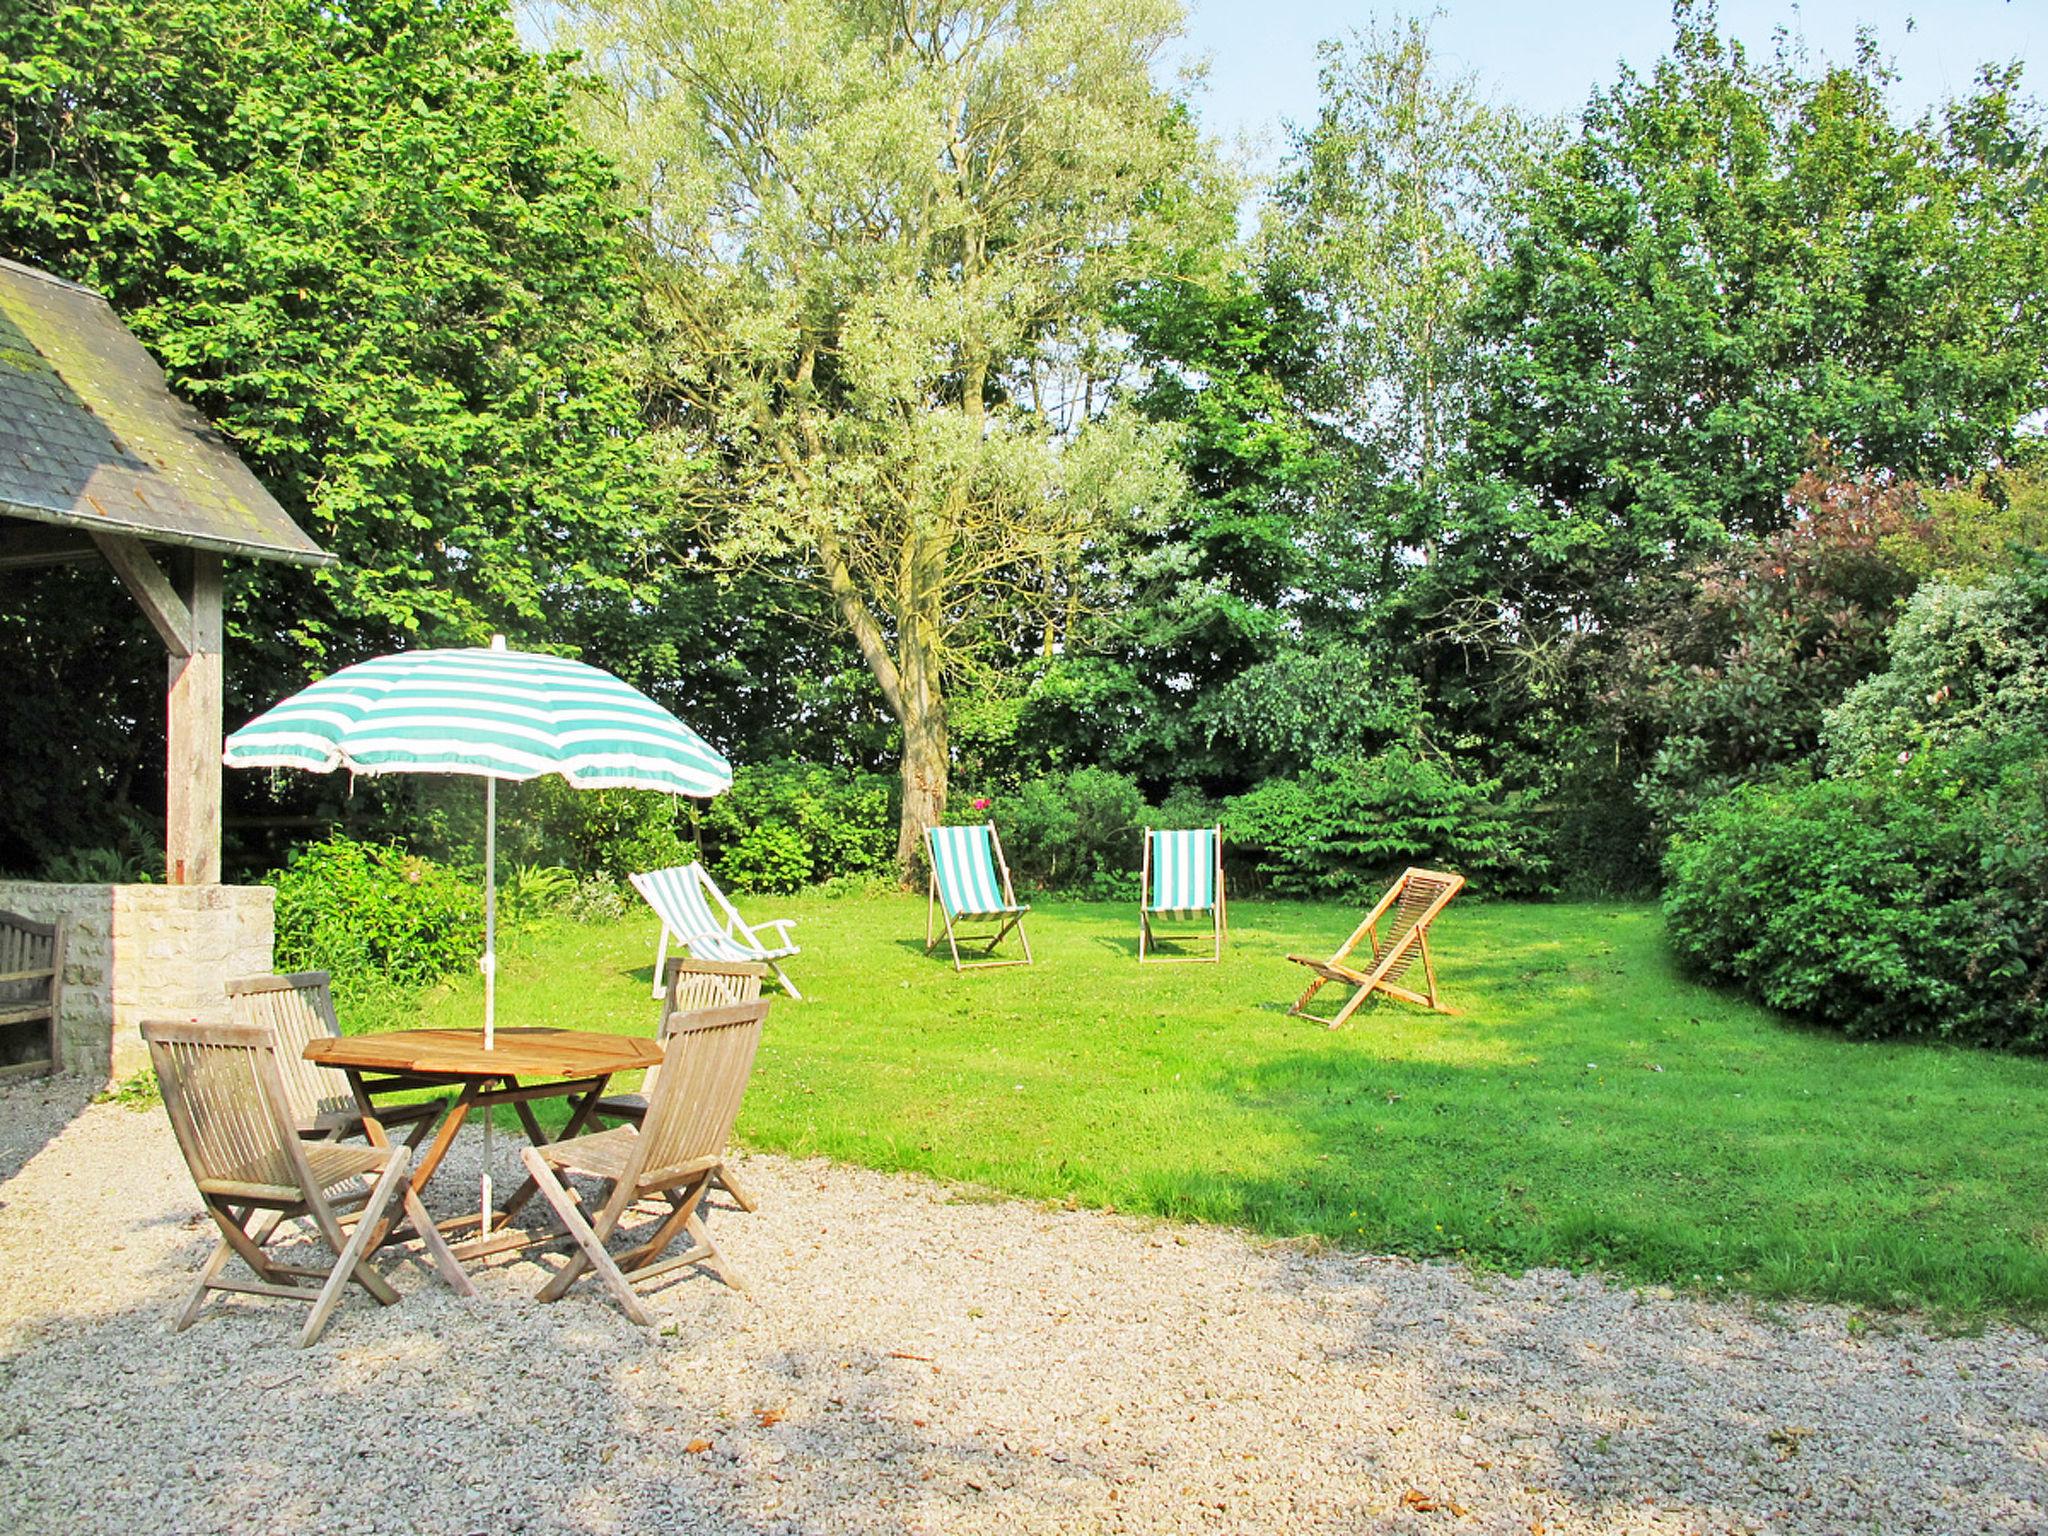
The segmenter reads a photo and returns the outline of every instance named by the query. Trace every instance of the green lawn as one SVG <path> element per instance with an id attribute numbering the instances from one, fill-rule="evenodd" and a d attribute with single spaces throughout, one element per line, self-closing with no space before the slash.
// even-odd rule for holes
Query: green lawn
<path id="1" fill-rule="evenodd" d="M 1337 906 L 1240 902 L 1223 964 L 1138 967 L 1129 908 L 1044 901 L 1031 919 L 1037 966 L 960 975 L 922 951 L 923 900 L 880 897 L 748 902 L 759 916 L 796 915 L 805 953 L 793 968 L 809 1000 L 775 1008 L 739 1130 L 746 1145 L 969 1181 L 1013 1194 L 1187 1218 L 1486 1265 L 1595 1267 L 1645 1281 L 1931 1309 L 1957 1320 L 2048 1317 L 2048 1213 L 2040 1196 L 2048 1129 L 2048 1061 L 1929 1047 L 1859 1044 L 1799 1028 L 1675 974 L 1653 906 L 1454 905 L 1433 935 L 1449 1018 L 1376 1002 L 1335 1033 L 1284 1013 L 1306 975 L 1280 958 L 1290 949 L 1329 951 L 1356 919 Z M 651 1032 L 654 919 L 638 915 L 616 924 L 546 927 L 509 945 L 500 984 L 500 1022 Z M 430 993 L 422 1023 L 474 1023 L 480 1013 L 471 981 Z"/>

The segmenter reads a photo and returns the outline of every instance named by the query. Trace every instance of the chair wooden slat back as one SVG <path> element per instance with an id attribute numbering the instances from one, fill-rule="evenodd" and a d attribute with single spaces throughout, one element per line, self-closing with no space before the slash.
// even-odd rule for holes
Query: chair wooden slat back
<path id="1" fill-rule="evenodd" d="M 286 1101 L 270 1036 L 263 1028 L 249 1025 L 146 1021 L 142 1029 L 180 1149 L 203 1194 L 227 1187 L 261 1186 L 293 1194 L 313 1183 Z"/>
<path id="2" fill-rule="evenodd" d="M 765 963 L 705 961 L 680 958 L 667 962 L 662 1036 L 666 1038 L 668 1021 L 673 1015 L 753 1002 L 760 997 L 769 968 Z"/>
<path id="3" fill-rule="evenodd" d="M 1385 981 L 1399 982 L 1421 956 L 1425 921 L 1446 891 L 1455 888 L 1454 877 L 1411 868 L 1400 879 L 1396 903 L 1388 915 L 1388 932 L 1384 942 L 1376 933 L 1372 936 L 1374 955 L 1381 963 L 1377 968 Z"/>
<path id="4" fill-rule="evenodd" d="M 249 977 L 227 983 L 231 1020 L 266 1030 L 275 1042 L 277 1065 L 289 1106 L 299 1126 L 313 1125 L 322 1115 L 352 1114 L 357 1107 L 344 1072 L 306 1060 L 302 1052 L 313 1039 L 339 1036 L 340 1030 L 332 999 L 330 976 L 325 971 Z"/>
<path id="5" fill-rule="evenodd" d="M 754 1061 L 770 1003 L 758 1001 L 703 1011 L 674 1021 L 640 1134 L 640 1172 L 656 1172 L 720 1156 L 726 1149 Z"/>

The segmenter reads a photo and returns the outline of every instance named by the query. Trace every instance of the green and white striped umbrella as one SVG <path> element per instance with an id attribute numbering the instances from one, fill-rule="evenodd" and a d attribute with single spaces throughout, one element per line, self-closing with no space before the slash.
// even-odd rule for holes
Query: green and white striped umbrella
<path id="1" fill-rule="evenodd" d="M 440 773 L 518 781 L 558 773 L 576 788 L 639 788 L 707 798 L 731 787 L 731 768 L 723 757 L 666 709 L 609 673 L 567 658 L 498 649 L 452 649 L 399 653 L 342 669 L 278 704 L 228 737 L 223 761 L 231 767 L 293 767 L 323 773 L 343 766 L 359 774 Z"/>

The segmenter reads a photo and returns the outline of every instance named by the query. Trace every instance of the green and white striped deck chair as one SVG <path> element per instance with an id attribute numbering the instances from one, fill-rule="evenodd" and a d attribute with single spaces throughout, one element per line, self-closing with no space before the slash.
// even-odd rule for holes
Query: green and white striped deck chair
<path id="1" fill-rule="evenodd" d="M 653 998 L 661 999 L 668 948 L 672 936 L 694 959 L 725 962 L 754 962 L 767 964 L 794 1001 L 803 999 L 778 962 L 801 952 L 788 933 L 795 920 L 778 920 L 749 926 L 700 863 L 695 863 L 631 876 L 631 883 L 662 919 L 663 929 L 654 972 Z M 764 942 L 760 934 L 774 929 L 774 942 Z"/>
<path id="2" fill-rule="evenodd" d="M 932 827 L 925 834 L 931 878 L 927 926 L 927 953 L 936 947 L 935 913 L 941 916 L 957 972 L 965 969 L 1032 963 L 1031 949 L 1021 922 L 1030 906 L 1017 903 L 993 823 L 979 825 Z M 984 941 L 988 956 L 1014 927 L 1023 946 L 1023 959 L 961 961 L 959 943 L 964 939 L 971 943 Z M 968 922 L 995 922 L 993 934 L 964 934 L 958 925 Z"/>
<path id="3" fill-rule="evenodd" d="M 1139 959 L 1163 961 L 1219 961 L 1227 928 L 1220 827 L 1188 830 L 1147 830 L 1144 834 L 1140 911 Z M 1153 926 L 1160 920 L 1189 921 L 1208 919 L 1213 948 L 1209 955 L 1158 953 L 1161 937 Z"/>

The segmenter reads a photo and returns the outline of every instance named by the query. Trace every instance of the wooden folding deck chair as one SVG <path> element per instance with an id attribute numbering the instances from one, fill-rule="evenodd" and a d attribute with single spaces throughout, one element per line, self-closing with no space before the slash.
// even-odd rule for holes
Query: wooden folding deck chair
<path id="1" fill-rule="evenodd" d="M 319 1337 L 348 1283 L 358 1283 L 382 1304 L 395 1304 L 399 1296 L 368 1262 L 367 1250 L 391 1200 L 399 1198 L 446 1283 L 466 1297 L 475 1293 L 407 1179 L 411 1153 L 404 1147 L 358 1147 L 302 1141 L 279 1068 L 278 1053 L 267 1030 L 245 1025 L 145 1020 L 142 1027 L 175 1136 L 206 1210 L 223 1235 L 174 1320 L 179 1332 L 194 1322 L 210 1290 L 229 1291 L 295 1300 L 312 1306 L 298 1342 L 307 1346 Z M 285 1219 L 308 1217 L 336 1259 L 326 1270 L 281 1263 L 264 1246 Z M 228 1277 L 223 1271 L 237 1255 L 255 1272 L 254 1282 Z M 353 1213 L 354 1231 L 344 1236 L 344 1216 Z"/>
<path id="2" fill-rule="evenodd" d="M 304 1047 L 315 1038 L 338 1037 L 340 1030 L 332 999 L 329 972 L 252 976 L 227 982 L 231 1021 L 267 1030 L 276 1044 L 279 1071 L 299 1134 L 309 1139 L 337 1141 L 364 1134 L 363 1112 L 345 1072 L 304 1059 Z M 382 1104 L 375 1111 L 383 1127 L 411 1126 L 405 1145 L 415 1150 L 448 1107 L 445 1098 L 414 1104 Z"/>
<path id="3" fill-rule="evenodd" d="M 737 963 L 767 964 L 793 1000 L 803 998 L 778 962 L 802 953 L 788 933 L 795 920 L 773 920 L 752 926 L 747 923 L 699 861 L 694 863 L 630 876 L 630 881 L 663 921 L 651 996 L 661 998 L 671 936 L 693 959 Z M 760 933 L 774 929 L 773 942 L 763 941 Z"/>
<path id="4" fill-rule="evenodd" d="M 1219 961 L 1227 927 L 1220 827 L 1180 831 L 1149 829 L 1144 834 L 1141 879 L 1139 961 Z M 1193 920 L 1207 917 L 1211 924 L 1212 950 L 1209 955 L 1157 953 L 1160 937 L 1153 928 L 1159 920 Z"/>
<path id="5" fill-rule="evenodd" d="M 956 971 L 1032 963 L 1031 948 L 1022 923 L 1030 905 L 1018 904 L 993 822 L 979 825 L 930 827 L 925 834 L 930 876 L 927 928 L 927 954 L 936 947 L 935 911 L 943 920 L 943 931 L 951 949 Z M 1023 959 L 961 961 L 960 941 L 985 942 L 984 954 L 992 957 L 997 945 L 1014 928 L 1023 947 Z M 958 927 L 962 922 L 995 922 L 993 934 L 963 934 Z"/>
<path id="6" fill-rule="evenodd" d="M 1409 867 L 1329 960 L 1293 953 L 1286 958 L 1314 970 L 1316 977 L 1288 1012 L 1336 1027 L 1342 1024 L 1376 991 L 1441 1012 L 1451 1012 L 1439 1005 L 1427 935 L 1429 925 L 1466 883 L 1463 876 Z M 1307 1004 L 1322 987 L 1335 981 L 1357 989 L 1336 1014 L 1328 1018 L 1307 1012 Z M 1419 993 L 1398 984 L 1420 959 L 1427 992 Z M 1372 963 L 1364 968 L 1349 963 L 1349 957 L 1363 939 L 1371 944 Z M 1383 941 L 1376 928 L 1382 917 L 1389 917 L 1389 932 Z"/>
<path id="7" fill-rule="evenodd" d="M 12 912 L 0 911 L 0 1079 L 62 1070 L 59 1023 L 69 923 L 62 916 L 52 923 L 41 923 Z"/>
<path id="8" fill-rule="evenodd" d="M 678 1029 L 695 1022 L 707 1010 L 747 1004 L 758 1000 L 768 968 L 765 964 L 713 962 L 675 958 L 668 961 L 667 993 L 658 1037 L 664 1042 Z M 642 1124 L 660 1067 L 649 1068 L 639 1092 L 608 1095 L 597 1102 L 592 1115 L 601 1123 Z M 723 1162 L 711 1175 L 714 1186 L 721 1187 L 742 1210 L 757 1211 L 758 1203 Z"/>
<path id="9" fill-rule="evenodd" d="M 743 1289 L 709 1235 L 699 1209 L 717 1171 L 722 1166 L 769 1007 L 767 1000 L 697 1013 L 671 1033 L 642 1122 L 526 1149 L 521 1156 L 536 1185 L 576 1244 L 566 1263 L 538 1293 L 542 1302 L 558 1300 L 585 1270 L 593 1267 L 635 1324 L 653 1325 L 635 1292 L 685 1267 L 702 1264 L 736 1289 Z M 614 1257 L 607 1244 L 637 1201 L 658 1194 L 670 1207 L 647 1236 Z M 581 1174 L 603 1181 L 595 1215 L 586 1219 L 583 1206 L 562 1179 L 565 1174 Z M 691 1247 L 671 1258 L 662 1256 L 678 1236 L 687 1234 Z"/>

